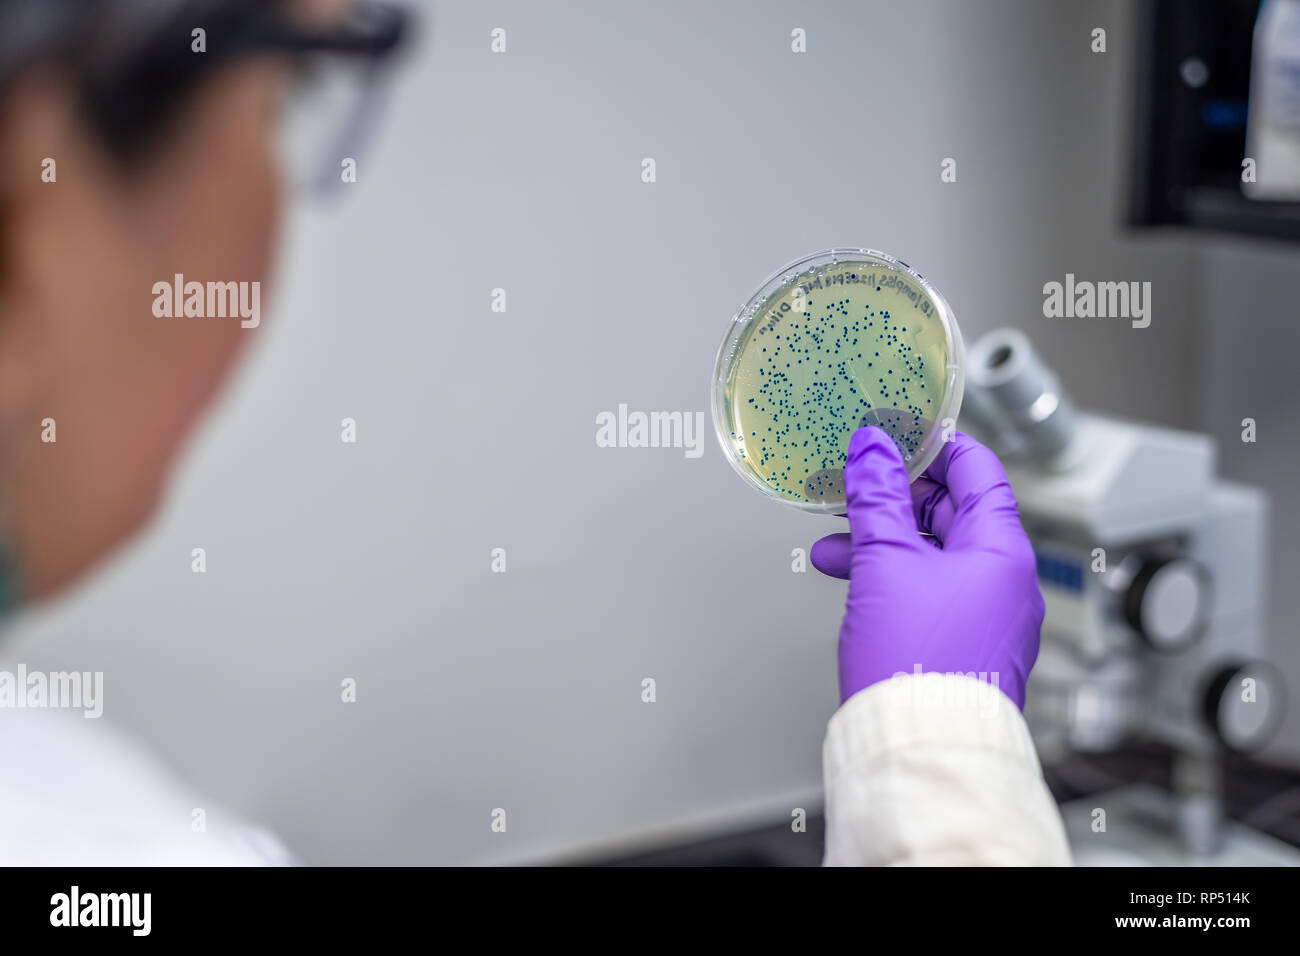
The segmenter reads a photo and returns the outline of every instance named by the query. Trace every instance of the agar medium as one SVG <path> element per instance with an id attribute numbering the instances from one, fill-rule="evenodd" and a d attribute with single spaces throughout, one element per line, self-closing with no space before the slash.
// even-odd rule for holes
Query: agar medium
<path id="1" fill-rule="evenodd" d="M 851 435 L 859 428 L 871 424 L 883 429 L 900 449 L 911 481 L 920 475 L 939 453 L 946 425 L 954 424 L 961 404 L 963 345 L 953 313 L 937 289 L 903 261 L 870 249 L 833 249 L 800 259 L 768 278 L 733 319 L 717 355 L 712 402 L 715 429 L 728 460 L 746 482 L 771 497 L 811 513 L 844 513 L 846 503 L 843 468 Z"/>

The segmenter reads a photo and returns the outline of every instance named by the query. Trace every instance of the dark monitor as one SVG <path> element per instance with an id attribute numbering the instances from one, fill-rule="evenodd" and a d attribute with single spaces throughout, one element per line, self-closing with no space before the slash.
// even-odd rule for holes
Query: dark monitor
<path id="1" fill-rule="evenodd" d="M 1300 200 L 1249 198 L 1243 188 L 1243 162 L 1249 157 L 1247 135 L 1250 99 L 1253 36 L 1262 0 L 1144 0 L 1139 11 L 1132 169 L 1129 204 L 1129 224 L 1136 226 L 1175 225 L 1300 241 Z"/>

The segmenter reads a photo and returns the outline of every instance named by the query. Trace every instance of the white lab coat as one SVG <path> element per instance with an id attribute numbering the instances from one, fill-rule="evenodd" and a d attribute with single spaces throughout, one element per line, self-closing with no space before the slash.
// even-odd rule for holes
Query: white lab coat
<path id="1" fill-rule="evenodd" d="M 824 746 L 826 818 L 825 865 L 1071 865 L 1071 858 L 1060 814 L 1042 778 L 1037 756 L 1021 713 L 1008 697 L 984 681 L 964 675 L 929 674 L 901 676 L 867 687 L 850 698 L 830 720 Z"/>
<path id="2" fill-rule="evenodd" d="M 72 866 L 141 865 L 268 865 L 293 863 L 289 852 L 270 832 L 248 825 L 214 803 L 191 792 L 143 750 L 115 732 L 103 718 L 85 719 L 79 711 L 0 708 L 0 865 Z"/>

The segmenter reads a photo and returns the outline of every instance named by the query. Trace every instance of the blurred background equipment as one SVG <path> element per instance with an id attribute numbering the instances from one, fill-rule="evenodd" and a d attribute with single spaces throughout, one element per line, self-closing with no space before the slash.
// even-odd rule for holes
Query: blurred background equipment
<path id="1" fill-rule="evenodd" d="M 1176 757 L 1173 793 L 1166 795 L 1142 787 L 1095 795 L 1065 809 L 1078 856 L 1105 850 L 1144 851 L 1164 864 L 1206 857 L 1240 865 L 1300 860 L 1300 852 L 1224 820 L 1223 752 L 1255 750 L 1268 743 L 1283 719 L 1285 692 L 1280 672 L 1263 658 L 1268 518 L 1268 498 L 1257 489 L 1221 480 L 1215 473 L 1216 444 L 1208 436 L 1080 412 L 1022 332 L 1003 328 L 987 334 L 971 348 L 967 389 L 980 397 L 968 406 L 966 428 L 995 447 L 1006 463 L 1026 529 L 1034 544 L 1046 609 L 1042 649 L 1031 679 L 1026 714 L 1045 764 L 1062 763 L 1077 753 L 1107 752 L 1141 739 L 1166 745 Z M 1095 807 L 1107 814 L 1103 840 L 1092 839 Z"/>
<path id="2" fill-rule="evenodd" d="M 1277 238 L 1300 239 L 1300 0 L 1144 0 L 1137 25 L 1138 41 L 1129 219 L 1134 226 L 1177 225 Z"/>

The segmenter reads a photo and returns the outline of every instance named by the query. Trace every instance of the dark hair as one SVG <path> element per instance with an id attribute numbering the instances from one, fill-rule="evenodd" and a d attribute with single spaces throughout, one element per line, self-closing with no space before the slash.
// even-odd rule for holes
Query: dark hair
<path id="1" fill-rule="evenodd" d="M 37 65 L 48 65 L 70 80 L 79 97 L 88 125 L 111 152 L 126 160 L 134 157 L 160 132 L 203 75 L 189 57 L 191 32 L 198 25 L 210 30 L 267 5 L 250 0 L 0 0 L 0 98 L 19 74 Z"/>
<path id="2" fill-rule="evenodd" d="M 337 53 L 379 62 L 400 45 L 409 19 L 403 7 L 378 0 L 354 0 L 348 19 L 334 27 L 318 29 L 299 27 L 283 13 L 281 0 L 0 0 L 0 98 L 9 79 L 35 61 L 54 61 L 75 80 L 90 125 L 106 145 L 122 159 L 138 156 L 176 114 L 178 105 L 221 66 L 241 56 L 259 53 Z M 201 55 L 196 55 L 194 34 L 201 26 L 204 44 Z"/>

